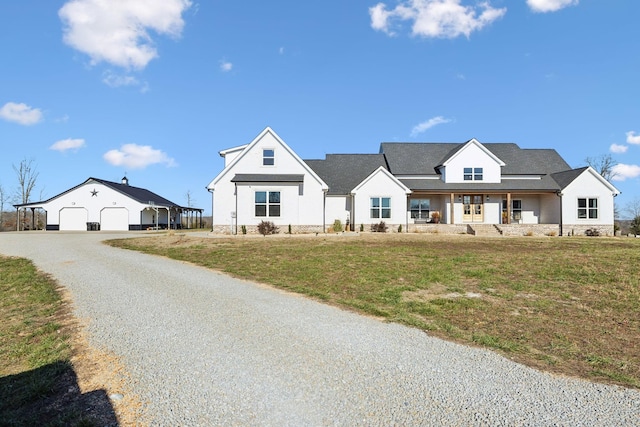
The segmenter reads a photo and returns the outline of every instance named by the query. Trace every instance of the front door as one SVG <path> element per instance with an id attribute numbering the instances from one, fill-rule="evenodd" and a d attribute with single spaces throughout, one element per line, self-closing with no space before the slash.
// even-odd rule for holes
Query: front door
<path id="1" fill-rule="evenodd" d="M 463 195 L 463 222 L 484 222 L 483 213 L 483 195 Z"/>

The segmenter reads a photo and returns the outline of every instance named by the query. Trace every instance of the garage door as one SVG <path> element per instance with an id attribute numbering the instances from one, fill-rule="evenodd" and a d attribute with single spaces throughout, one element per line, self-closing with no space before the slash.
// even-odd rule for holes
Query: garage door
<path id="1" fill-rule="evenodd" d="M 60 210 L 60 225 L 59 229 L 62 231 L 87 231 L 87 218 L 88 216 L 86 208 L 73 208 L 65 207 Z"/>
<path id="2" fill-rule="evenodd" d="M 128 209 L 120 207 L 118 208 L 106 208 L 101 211 L 100 229 L 104 231 L 129 231 L 129 218 Z"/>

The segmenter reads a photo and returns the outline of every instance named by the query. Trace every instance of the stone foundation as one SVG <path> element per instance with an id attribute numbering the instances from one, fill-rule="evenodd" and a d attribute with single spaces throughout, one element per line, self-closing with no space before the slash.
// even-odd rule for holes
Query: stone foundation
<path id="1" fill-rule="evenodd" d="M 594 229 L 598 231 L 600 236 L 614 236 L 614 229 L 613 225 L 594 225 L 572 224 L 563 224 L 563 236 L 586 236 L 587 229 L 588 230 Z"/>
<path id="2" fill-rule="evenodd" d="M 499 224 L 495 226 L 501 231 L 503 236 L 558 236 L 559 234 L 560 228 L 558 224 Z"/>
<path id="3" fill-rule="evenodd" d="M 430 223 L 426 224 L 408 224 L 408 232 L 411 233 L 444 234 L 467 234 L 467 224 L 437 224 Z"/>
<path id="4" fill-rule="evenodd" d="M 307 225 L 291 225 L 291 234 L 302 234 L 323 233 L 323 227 L 321 226 Z M 215 234 L 232 235 L 236 232 L 228 225 L 214 225 L 212 231 Z M 253 225 L 246 225 L 246 234 L 256 235 L 259 234 L 257 224 Z M 288 234 L 289 230 L 289 225 L 283 226 L 278 225 L 278 234 Z M 242 225 L 238 225 L 237 231 L 238 236 L 242 234 Z"/>

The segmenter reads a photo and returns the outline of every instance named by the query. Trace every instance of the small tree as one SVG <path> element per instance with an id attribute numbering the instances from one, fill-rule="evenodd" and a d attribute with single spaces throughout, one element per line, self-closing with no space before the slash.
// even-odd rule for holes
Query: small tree
<path id="1" fill-rule="evenodd" d="M 625 205 L 624 211 L 628 217 L 628 218 L 632 218 L 632 219 L 637 217 L 640 216 L 640 197 L 636 197 Z"/>
<path id="2" fill-rule="evenodd" d="M 6 200 L 6 195 L 3 187 L 0 183 L 0 231 L 4 231 L 4 217 L 3 219 L 4 211 L 4 207 Z"/>
<path id="3" fill-rule="evenodd" d="M 630 225 L 630 232 L 637 236 L 638 235 L 640 235 L 640 215 L 637 215 L 632 221 Z"/>
<path id="4" fill-rule="evenodd" d="M 16 191 L 16 199 L 18 204 L 25 204 L 29 202 L 31 197 L 31 194 L 35 187 L 37 182 L 38 174 L 36 167 L 33 163 L 33 159 L 28 160 L 25 158 L 20 162 L 19 166 L 12 165 L 18 179 L 18 185 Z M 20 221 L 20 217 L 16 220 Z"/>

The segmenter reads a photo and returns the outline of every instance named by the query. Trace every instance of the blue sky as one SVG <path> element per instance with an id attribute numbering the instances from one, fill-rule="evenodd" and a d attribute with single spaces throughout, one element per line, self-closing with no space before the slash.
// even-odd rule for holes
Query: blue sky
<path id="1" fill-rule="evenodd" d="M 0 4 L 0 138 L 0 184 L 11 197 L 18 183 L 12 166 L 31 158 L 39 174 L 32 201 L 53 197 L 91 177 L 119 181 L 126 173 L 131 185 L 147 188 L 183 206 L 189 191 L 193 205 L 210 212 L 210 197 L 205 188 L 223 167 L 218 151 L 249 142 L 269 125 L 304 159 L 323 158 L 326 153 L 377 153 L 380 141 L 427 142 L 464 142 L 474 137 L 483 142 L 514 142 L 525 148 L 555 148 L 573 168 L 585 165 L 585 158 L 610 154 L 618 163 L 615 184 L 623 193 L 616 199 L 620 209 L 640 196 L 640 25 L 640 2 L 589 0 L 397 0 L 300 2 L 162 0 L 19 0 Z"/>

